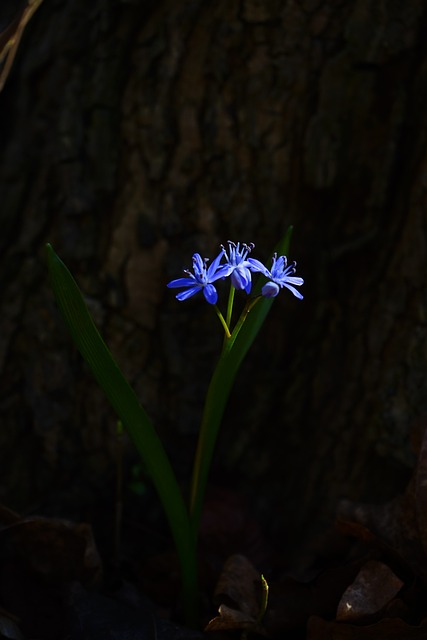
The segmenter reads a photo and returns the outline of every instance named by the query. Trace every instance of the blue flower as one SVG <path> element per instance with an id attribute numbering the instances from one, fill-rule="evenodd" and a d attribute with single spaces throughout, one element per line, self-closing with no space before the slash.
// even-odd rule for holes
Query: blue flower
<path id="1" fill-rule="evenodd" d="M 193 254 L 193 268 L 194 274 L 188 270 L 184 270 L 188 277 L 179 278 L 168 283 L 168 288 L 185 288 L 185 290 L 177 294 L 176 298 L 180 301 L 186 300 L 197 293 L 202 289 L 205 299 L 211 304 L 216 304 L 218 296 L 215 286 L 212 283 L 219 279 L 228 276 L 228 265 L 221 265 L 220 262 L 226 250 L 222 249 L 218 256 L 212 262 L 209 267 L 207 265 L 208 259 L 202 259 L 199 253 Z"/>
<path id="2" fill-rule="evenodd" d="M 296 262 L 293 262 L 288 265 L 286 256 L 280 256 L 278 259 L 275 253 L 272 259 L 272 266 L 270 271 L 264 267 L 264 269 L 259 269 L 270 281 L 263 286 L 262 291 L 262 295 L 268 298 L 274 297 L 278 295 L 280 288 L 285 287 L 291 291 L 298 299 L 303 299 L 303 295 L 299 291 L 295 289 L 295 286 L 300 286 L 305 282 L 302 278 L 294 276 L 296 269 Z M 259 265 L 263 266 L 260 262 Z"/>
<path id="3" fill-rule="evenodd" d="M 242 243 L 241 248 L 239 243 L 235 244 L 234 242 L 228 241 L 229 249 L 228 255 L 226 249 L 222 247 L 228 264 L 223 266 L 228 267 L 228 272 L 225 270 L 225 277 L 230 276 L 232 285 L 236 289 L 243 290 L 248 294 L 251 292 L 252 280 L 251 271 L 255 270 L 259 271 L 258 264 L 262 266 L 258 261 L 247 257 L 254 247 L 254 243 L 246 244 Z"/>

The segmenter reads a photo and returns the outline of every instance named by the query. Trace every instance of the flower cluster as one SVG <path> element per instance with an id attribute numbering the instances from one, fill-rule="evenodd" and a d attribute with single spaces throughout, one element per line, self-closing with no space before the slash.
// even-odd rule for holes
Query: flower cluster
<path id="1" fill-rule="evenodd" d="M 175 279 L 168 283 L 169 288 L 183 288 L 175 297 L 180 301 L 186 300 L 202 290 L 206 300 L 211 304 L 216 304 L 218 295 L 214 282 L 230 277 L 232 286 L 238 290 L 244 290 L 248 295 L 251 291 L 252 281 L 252 273 L 257 272 L 262 274 L 269 280 L 262 288 L 262 295 L 269 298 L 277 296 L 281 288 L 286 287 L 299 299 L 303 299 L 303 295 L 294 287 L 303 285 L 304 281 L 301 277 L 295 277 L 296 267 L 295 261 L 288 265 L 286 256 L 277 257 L 276 253 L 272 259 L 272 265 L 270 270 L 260 261 L 248 256 L 254 247 L 252 243 L 248 245 L 228 241 L 228 251 L 223 245 L 217 257 L 208 265 L 209 259 L 203 259 L 198 252 L 193 255 L 193 272 L 185 269 L 186 277 Z"/>

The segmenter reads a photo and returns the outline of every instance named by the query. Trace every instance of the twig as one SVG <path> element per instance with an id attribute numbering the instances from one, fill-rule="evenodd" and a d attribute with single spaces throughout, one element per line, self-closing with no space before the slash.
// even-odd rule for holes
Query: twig
<path id="1" fill-rule="evenodd" d="M 0 92 L 2 91 L 13 64 L 22 36 L 26 26 L 38 8 L 42 4 L 43 0 L 29 0 L 27 5 L 22 14 L 15 29 L 0 50 L 0 65 L 4 63 L 4 65 L 0 73 Z"/>

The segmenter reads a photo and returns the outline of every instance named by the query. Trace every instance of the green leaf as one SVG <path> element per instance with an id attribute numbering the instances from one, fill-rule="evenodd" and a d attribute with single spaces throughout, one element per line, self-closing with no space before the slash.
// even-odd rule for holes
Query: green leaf
<path id="1" fill-rule="evenodd" d="M 193 616 L 197 581 L 196 574 L 195 544 L 190 527 L 188 512 L 175 476 L 162 444 L 147 414 L 139 402 L 134 391 L 121 372 L 93 321 L 77 284 L 67 268 L 57 255 L 49 243 L 47 249 L 49 271 L 52 285 L 58 307 L 77 347 L 131 438 L 141 457 L 157 491 L 168 519 L 180 560 L 188 617 Z"/>

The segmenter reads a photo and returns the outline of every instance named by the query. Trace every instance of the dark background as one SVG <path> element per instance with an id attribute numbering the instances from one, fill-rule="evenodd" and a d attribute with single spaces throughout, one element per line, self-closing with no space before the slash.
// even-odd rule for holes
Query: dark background
<path id="1" fill-rule="evenodd" d="M 179 304 L 165 285 L 190 264 L 193 251 L 212 256 L 227 239 L 256 243 L 256 256 L 265 260 L 290 223 L 295 227 L 290 256 L 305 280 L 303 302 L 283 291 L 243 368 L 227 410 L 212 473 L 212 483 L 239 489 L 267 530 L 290 544 L 325 530 L 333 520 L 340 498 L 381 503 L 403 489 L 415 461 L 411 437 L 423 428 L 427 414 L 426 347 L 426 190 L 427 8 L 425 2 L 288 0 L 192 1 L 44 0 L 27 26 L 0 101 L 1 330 L 0 335 L 0 502 L 23 513 L 41 513 L 96 522 L 113 520 L 117 448 L 115 418 L 75 350 L 57 312 L 49 286 L 44 245 L 50 241 L 77 278 L 100 329 L 159 430 L 184 485 L 188 481 L 203 399 L 220 344 L 220 325 L 202 296 Z M 128 444 L 125 486 L 137 458 Z M 5 3 L 1 24 L 9 23 L 14 11 Z"/>

